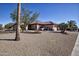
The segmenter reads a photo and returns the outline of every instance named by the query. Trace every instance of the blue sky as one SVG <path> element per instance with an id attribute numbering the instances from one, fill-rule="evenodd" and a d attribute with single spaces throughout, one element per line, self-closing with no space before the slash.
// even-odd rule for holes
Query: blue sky
<path id="1" fill-rule="evenodd" d="M 44 4 L 40 3 L 41 4 L 35 3 L 36 4 L 33 3 L 31 4 L 22 4 L 22 8 L 23 7 L 30 10 L 35 12 L 35 11 L 40 13 L 40 14 L 37 20 L 42 21 L 52 21 L 56 23 L 66 22 L 70 20 L 75 20 L 79 28 L 79 4 L 75 4 L 71 3 L 69 4 L 67 3 L 63 4 L 65 3 L 61 4 L 56 3 L 58 4 L 54 3 L 45 4 L 44 2 Z M 17 4 L 9 3 L 11 4 L 5 3 L 7 4 L 3 3 L 5 4 L 0 4 L 0 24 L 5 24 L 13 21 L 12 20 L 10 17 L 10 14 L 15 8 L 16 10 Z"/>

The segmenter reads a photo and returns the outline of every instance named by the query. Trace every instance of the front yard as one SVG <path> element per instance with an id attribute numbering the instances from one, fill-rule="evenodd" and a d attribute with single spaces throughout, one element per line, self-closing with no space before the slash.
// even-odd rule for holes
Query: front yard
<path id="1" fill-rule="evenodd" d="M 21 40 L 19 41 L 9 41 L 12 39 L 16 38 L 15 37 L 15 33 L 6 33 L 0 34 L 0 55 L 6 55 L 11 56 L 9 55 L 14 56 L 21 56 L 19 55 L 26 56 L 31 56 L 29 55 L 34 56 L 32 55 L 37 56 L 41 56 L 39 55 L 44 56 L 57 56 L 61 55 L 59 56 L 64 55 L 71 55 L 72 50 L 74 46 L 78 33 L 76 32 L 68 32 L 68 34 L 55 33 L 51 32 L 44 32 L 35 34 L 29 33 L 22 33 L 20 34 L 21 38 Z M 6 40 L 9 39 L 10 39 L 10 40 Z"/>

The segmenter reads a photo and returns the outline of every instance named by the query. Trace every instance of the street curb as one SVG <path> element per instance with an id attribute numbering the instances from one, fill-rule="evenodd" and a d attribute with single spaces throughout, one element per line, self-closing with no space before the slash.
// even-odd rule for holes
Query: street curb
<path id="1" fill-rule="evenodd" d="M 71 56 L 79 56 L 79 32 L 78 34 L 75 45 L 72 51 Z"/>

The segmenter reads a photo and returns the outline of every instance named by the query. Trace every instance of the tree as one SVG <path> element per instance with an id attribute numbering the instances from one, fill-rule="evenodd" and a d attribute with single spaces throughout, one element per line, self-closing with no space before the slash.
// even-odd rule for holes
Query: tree
<path id="1" fill-rule="evenodd" d="M 61 33 L 64 33 L 67 28 L 67 24 L 65 23 L 61 23 L 60 22 L 59 27 L 61 31 Z"/>
<path id="2" fill-rule="evenodd" d="M 16 26 L 16 35 L 15 39 L 16 41 L 20 40 L 20 19 L 21 7 L 21 3 L 18 3 L 17 6 L 17 13 Z"/>
<path id="3" fill-rule="evenodd" d="M 10 14 L 11 19 L 12 17 L 12 21 L 16 22 L 17 18 L 17 9 L 16 9 L 11 13 Z"/>
<path id="4" fill-rule="evenodd" d="M 68 29 L 71 31 L 76 30 L 78 28 L 75 21 L 73 20 L 71 20 L 67 22 L 68 26 Z"/>
<path id="5" fill-rule="evenodd" d="M 31 23 L 35 21 L 36 21 L 37 17 L 38 19 L 39 13 L 38 12 L 34 12 L 33 14 L 33 12 L 28 10 L 29 9 L 24 9 L 23 7 L 22 11 L 23 15 L 21 20 L 24 24 L 24 28 L 25 27 Z"/>
<path id="6" fill-rule="evenodd" d="M 21 27 L 21 28 L 22 33 L 24 29 L 25 31 L 25 29 L 24 25 L 19 26 Z"/>
<path id="7" fill-rule="evenodd" d="M 74 31 L 78 30 L 78 26 L 76 25 L 73 26 L 73 31 Z"/>
<path id="8" fill-rule="evenodd" d="M 21 11 L 20 19 L 20 23 L 22 23 L 23 23 L 21 27 L 22 30 L 25 30 L 25 27 L 29 24 L 35 21 L 36 21 L 37 17 L 38 19 L 39 13 L 37 12 L 33 12 L 27 9 L 22 8 Z M 17 13 L 16 8 L 11 14 L 10 12 L 10 16 L 14 22 L 16 21 L 17 17 Z M 20 25 L 21 25 L 22 24 L 20 24 Z M 23 26 L 23 24 L 24 24 L 24 25 Z M 23 29 L 23 27 L 24 27 L 24 28 Z"/>
<path id="9" fill-rule="evenodd" d="M 0 26 L 0 30 L 4 29 L 3 28 L 1 23 Z"/>

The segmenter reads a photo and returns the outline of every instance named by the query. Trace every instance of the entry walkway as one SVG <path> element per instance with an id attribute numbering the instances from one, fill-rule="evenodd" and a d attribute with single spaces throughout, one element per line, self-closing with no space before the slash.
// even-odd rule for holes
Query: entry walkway
<path id="1" fill-rule="evenodd" d="M 78 32 L 78 36 L 74 47 L 72 52 L 71 56 L 79 56 L 79 34 Z"/>

